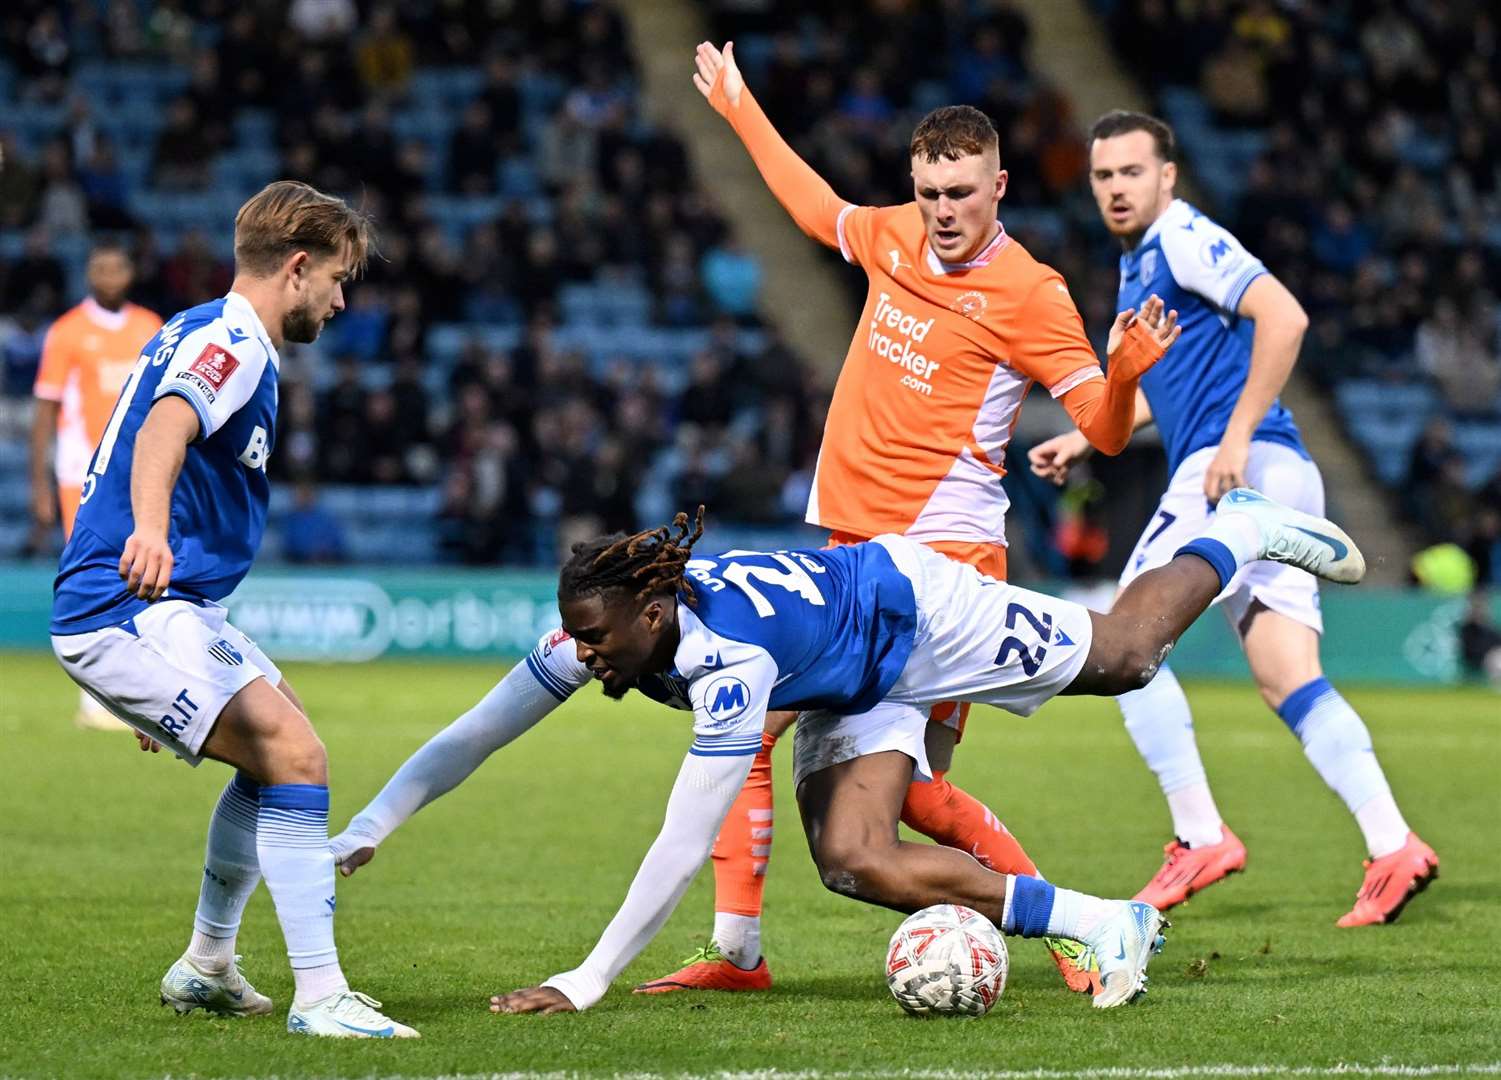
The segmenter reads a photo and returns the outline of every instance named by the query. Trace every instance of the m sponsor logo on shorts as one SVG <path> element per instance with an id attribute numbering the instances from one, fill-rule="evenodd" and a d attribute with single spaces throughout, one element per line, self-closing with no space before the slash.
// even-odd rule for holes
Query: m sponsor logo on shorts
<path id="1" fill-rule="evenodd" d="M 228 666 L 238 666 L 243 663 L 243 657 L 225 638 L 220 638 L 207 646 L 207 650 L 212 657 Z"/>
<path id="2" fill-rule="evenodd" d="M 202 376 L 215 390 L 220 388 L 239 366 L 239 362 L 230 352 L 218 345 L 210 342 L 186 370 Z"/>

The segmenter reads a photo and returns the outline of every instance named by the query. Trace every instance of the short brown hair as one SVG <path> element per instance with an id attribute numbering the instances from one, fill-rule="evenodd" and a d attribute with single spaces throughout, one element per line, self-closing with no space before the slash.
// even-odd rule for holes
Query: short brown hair
<path id="1" fill-rule="evenodd" d="M 1171 126 L 1159 118 L 1139 112 L 1118 109 L 1109 111 L 1097 119 L 1090 130 L 1090 143 L 1096 140 L 1115 137 L 1137 131 L 1144 131 L 1152 136 L 1157 156 L 1164 162 L 1175 161 L 1177 152 L 1174 132 Z"/>
<path id="2" fill-rule="evenodd" d="M 372 228 L 368 216 L 341 200 L 299 181 L 277 181 L 269 184 L 240 207 L 235 220 L 234 250 L 237 269 L 255 276 L 274 273 L 288 256 L 303 250 L 320 257 L 336 255 L 347 245 L 351 256 L 351 271 L 357 274 L 364 269 L 372 243 Z"/>
<path id="3" fill-rule="evenodd" d="M 980 155 L 993 150 L 998 154 L 998 132 L 988 116 L 972 106 L 961 105 L 941 107 L 932 111 L 920 121 L 913 133 L 910 145 L 910 156 L 931 163 L 943 159 L 957 160 L 968 155 Z"/>

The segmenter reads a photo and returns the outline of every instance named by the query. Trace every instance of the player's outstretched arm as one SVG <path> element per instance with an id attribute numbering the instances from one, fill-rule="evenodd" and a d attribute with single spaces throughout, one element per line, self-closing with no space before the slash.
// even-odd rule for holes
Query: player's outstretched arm
<path id="1" fill-rule="evenodd" d="M 330 839 L 329 846 L 342 875 L 348 877 L 372 858 L 378 845 L 418 810 L 457 787 L 493 753 L 529 730 L 561 703 L 557 695 L 546 688 L 526 663 L 518 664 L 476 705 L 431 738 L 403 764 L 375 798 L 353 818 L 344 831 Z"/>
<path id="2" fill-rule="evenodd" d="M 127 538 L 118 569 L 129 593 L 149 601 L 159 600 L 169 587 L 174 561 L 168 538 L 172 492 L 186 456 L 187 447 L 200 433 L 199 417 L 193 406 L 177 395 L 164 396 L 153 405 L 137 436 L 131 468 L 130 489 L 134 532 Z"/>
<path id="3" fill-rule="evenodd" d="M 800 158 L 774 128 L 746 86 L 734 58 L 732 41 L 721 50 L 709 42 L 702 42 L 696 47 L 694 85 L 719 114 L 727 119 L 741 139 L 771 191 L 804 232 L 830 247 L 839 247 L 838 217 L 850 204 L 839 198 L 825 180 Z"/>
<path id="4" fill-rule="evenodd" d="M 1078 429 L 1054 437 L 1036 445 L 1028 451 L 1029 466 L 1033 474 L 1060 486 L 1066 482 L 1073 466 L 1094 454 L 1094 448 Z M 1133 432 L 1152 422 L 1152 413 L 1144 392 L 1138 387 L 1136 394 L 1136 407 Z"/>
<path id="5" fill-rule="evenodd" d="M 496 1013 L 545 1013 L 582 1010 L 598 1002 L 621 971 L 636 957 L 666 921 L 708 857 L 720 827 L 749 773 L 754 755 L 702 756 L 690 753 L 684 761 L 671 795 L 661 831 L 644 858 L 624 902 L 581 967 L 550 978 L 542 985 L 491 997 L 490 1010 Z"/>

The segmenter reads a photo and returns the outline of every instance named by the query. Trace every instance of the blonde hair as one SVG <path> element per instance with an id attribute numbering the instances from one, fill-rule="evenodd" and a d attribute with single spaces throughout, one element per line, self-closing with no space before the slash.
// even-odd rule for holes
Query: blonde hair
<path id="1" fill-rule="evenodd" d="M 234 252 L 237 270 L 259 276 L 273 274 L 288 256 L 302 249 L 320 258 L 336 255 L 347 246 L 351 258 L 350 271 L 358 275 L 365 267 L 373 241 L 371 223 L 368 216 L 339 199 L 298 181 L 278 181 L 269 184 L 240 207 L 235 220 Z"/>

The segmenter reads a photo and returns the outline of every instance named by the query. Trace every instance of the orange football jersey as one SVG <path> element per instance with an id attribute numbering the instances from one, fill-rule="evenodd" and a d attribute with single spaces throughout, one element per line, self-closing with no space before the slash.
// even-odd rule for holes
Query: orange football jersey
<path id="1" fill-rule="evenodd" d="M 127 302 L 118 312 L 110 312 L 89 298 L 66 312 L 53 324 L 45 337 L 34 393 L 39 398 L 60 403 L 55 464 L 56 477 L 60 488 L 81 487 L 93 452 L 103 434 L 119 394 L 143 347 L 163 324 L 150 310 Z"/>
<path id="2" fill-rule="evenodd" d="M 1005 450 L 1025 395 L 1035 381 L 1056 397 L 1103 373 L 1061 275 L 1037 261 L 1002 229 L 991 244 L 969 263 L 945 264 L 931 251 L 916 203 L 884 208 L 845 206 L 838 215 L 836 235 L 842 256 L 866 270 L 870 291 L 833 394 L 806 519 L 824 528 L 864 536 L 901 532 L 916 539 L 1003 543 L 1007 499 L 1001 483 Z"/>

